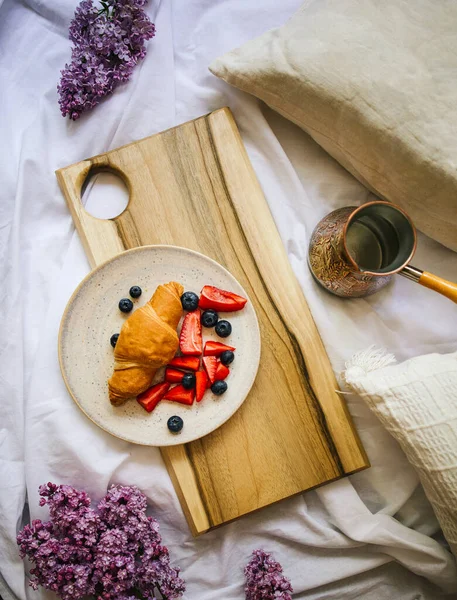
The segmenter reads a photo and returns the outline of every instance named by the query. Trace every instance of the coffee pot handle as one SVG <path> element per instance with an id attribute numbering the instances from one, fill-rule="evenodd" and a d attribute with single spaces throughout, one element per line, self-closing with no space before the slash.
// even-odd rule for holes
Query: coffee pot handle
<path id="1" fill-rule="evenodd" d="M 419 284 L 424 286 L 435 291 L 443 295 L 457 303 L 457 284 L 444 279 L 433 274 L 428 272 L 424 271 L 419 280 Z"/>
<path id="2" fill-rule="evenodd" d="M 435 291 L 445 296 L 451 300 L 457 303 L 457 283 L 452 282 L 435 275 L 429 272 L 418 269 L 408 264 L 399 274 L 400 274 L 418 283 L 423 286 Z"/>

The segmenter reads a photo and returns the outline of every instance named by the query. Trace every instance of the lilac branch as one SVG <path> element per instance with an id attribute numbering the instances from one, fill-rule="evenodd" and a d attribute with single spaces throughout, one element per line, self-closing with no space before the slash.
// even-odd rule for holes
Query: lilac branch
<path id="1" fill-rule="evenodd" d="M 289 581 L 283 574 L 282 566 L 272 558 L 272 555 L 261 550 L 253 551 L 251 559 L 245 568 L 246 585 L 245 588 L 246 600 L 292 600 L 292 596 L 293 590 Z"/>
<path id="2" fill-rule="evenodd" d="M 68 116 L 73 120 L 78 119 L 83 112 L 94 107 L 106 96 L 112 93 L 119 84 L 129 80 L 136 65 L 146 54 L 145 42 L 155 36 L 155 27 L 143 9 L 148 0 L 102 0 L 100 9 L 93 5 L 93 0 L 83 0 L 76 9 L 74 18 L 69 26 L 69 36 L 73 44 L 70 64 L 66 64 L 61 73 L 60 83 L 57 87 L 61 112 L 63 116 Z"/>
<path id="3" fill-rule="evenodd" d="M 154 589 L 158 589 L 166 600 L 174 600 L 180 598 L 185 589 L 184 581 L 179 577 L 179 569 L 171 566 L 168 549 L 162 545 L 158 521 L 146 515 L 147 499 L 136 487 L 112 486 L 106 495 L 99 503 L 96 510 L 91 508 L 89 495 L 72 487 L 50 483 L 40 487 L 40 505 L 49 507 L 50 521 L 35 520 L 18 534 L 17 540 L 22 558 L 27 556 L 32 564 L 30 585 L 35 589 L 41 586 L 54 592 L 64 600 L 79 600 L 89 595 L 99 600 L 155 600 Z"/>

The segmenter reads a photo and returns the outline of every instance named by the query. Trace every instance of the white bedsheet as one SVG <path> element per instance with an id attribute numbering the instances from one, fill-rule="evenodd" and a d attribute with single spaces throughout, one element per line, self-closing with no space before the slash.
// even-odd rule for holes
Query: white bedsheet
<path id="1" fill-rule="evenodd" d="M 252 549 L 260 547 L 273 552 L 292 581 L 297 599 L 433 600 L 457 591 L 456 562 L 443 546 L 435 518 L 414 473 L 400 449 L 357 397 L 347 395 L 347 401 L 373 466 L 369 470 L 266 509 L 193 540 L 158 450 L 126 444 L 97 429 L 71 402 L 60 376 L 56 349 L 58 325 L 66 301 L 89 267 L 54 175 L 55 169 L 175 125 L 227 104 L 232 109 L 297 276 L 306 295 L 335 370 L 339 372 L 353 352 L 372 344 L 386 346 L 400 360 L 430 351 L 456 351 L 457 310 L 451 302 L 398 276 L 389 288 L 368 299 L 345 301 L 328 295 L 314 284 L 306 265 L 307 240 L 316 222 L 333 208 L 366 201 L 368 192 L 302 132 L 255 100 L 215 79 L 206 67 L 218 55 L 285 21 L 300 4 L 299 0 L 180 0 L 153 2 L 147 9 L 157 24 L 157 35 L 132 81 L 80 121 L 72 123 L 60 117 L 55 84 L 70 52 L 67 30 L 76 3 L 69 0 L 0 0 L 0 114 L 1 188 L 0 219 L 2 335 L 0 341 L 0 571 L 15 594 L 22 600 L 54 595 L 30 590 L 14 539 L 28 494 L 30 517 L 46 518 L 47 511 L 38 507 L 38 486 L 47 480 L 86 488 L 95 499 L 103 495 L 109 483 L 137 484 L 148 496 L 152 512 L 161 522 L 163 537 L 188 584 L 187 599 L 212 600 L 239 600 L 244 598 L 242 569 Z M 457 255 L 421 235 L 415 264 L 457 281 Z"/>

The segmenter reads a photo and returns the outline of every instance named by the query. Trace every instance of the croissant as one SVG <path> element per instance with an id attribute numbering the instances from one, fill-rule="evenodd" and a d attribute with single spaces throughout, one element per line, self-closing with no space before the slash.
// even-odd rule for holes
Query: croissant
<path id="1" fill-rule="evenodd" d="M 113 374 L 108 382 L 109 398 L 113 405 L 120 405 L 127 399 L 138 395 L 150 387 L 157 369 L 167 364 L 174 356 L 178 348 L 179 342 L 176 330 L 182 314 L 182 307 L 180 298 L 183 292 L 183 286 L 175 282 L 171 282 L 163 285 L 159 285 L 148 303 L 134 312 L 125 322 L 122 328 L 114 350 L 115 363 Z"/>

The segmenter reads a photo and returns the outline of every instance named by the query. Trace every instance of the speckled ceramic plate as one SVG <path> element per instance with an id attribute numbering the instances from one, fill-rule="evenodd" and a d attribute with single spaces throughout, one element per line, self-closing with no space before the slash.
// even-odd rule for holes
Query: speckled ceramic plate
<path id="1" fill-rule="evenodd" d="M 135 309 L 147 302 L 159 284 L 174 280 L 180 282 L 187 291 L 199 292 L 204 285 L 213 285 L 247 297 L 246 293 L 238 282 L 225 268 L 202 254 L 174 246 L 145 246 L 124 252 L 98 267 L 85 278 L 73 294 L 63 315 L 59 335 L 59 357 L 62 374 L 70 394 L 81 409 L 94 423 L 115 436 L 134 443 L 155 446 L 175 445 L 195 440 L 213 431 L 230 418 L 244 401 L 255 379 L 260 359 L 260 336 L 257 317 L 250 301 L 241 312 L 226 314 L 233 327 L 230 338 L 220 340 L 212 329 L 203 328 L 204 340 L 217 339 L 236 347 L 236 357 L 227 380 L 228 390 L 224 395 L 218 397 L 207 391 L 202 401 L 190 407 L 163 400 L 150 415 L 133 399 L 118 407 L 112 406 L 108 398 L 107 381 L 112 372 L 114 361 L 110 338 L 113 333 L 118 332 L 127 316 L 118 310 L 118 301 L 127 296 L 131 285 L 139 285 L 144 292 L 138 300 L 133 300 Z M 166 423 L 171 415 L 180 415 L 184 421 L 183 430 L 177 435 L 169 432 Z M 163 368 L 156 375 L 157 381 L 163 380 Z"/>

